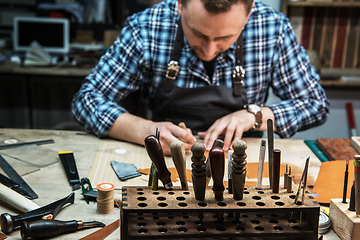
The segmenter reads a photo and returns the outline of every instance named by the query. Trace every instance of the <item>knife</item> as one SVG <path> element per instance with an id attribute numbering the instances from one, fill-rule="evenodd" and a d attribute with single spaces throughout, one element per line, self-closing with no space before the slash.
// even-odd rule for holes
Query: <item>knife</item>
<path id="1" fill-rule="evenodd" d="M 103 227 L 106 225 L 101 222 L 97 221 L 86 222 L 75 220 L 66 221 L 54 220 L 38 220 L 27 223 L 26 221 L 22 222 L 21 229 L 21 239 L 26 240 L 29 238 L 48 238 L 56 236 L 61 234 L 74 232 L 78 230 L 83 229 L 97 227 Z"/>
<path id="2" fill-rule="evenodd" d="M 91 240 L 95 239 L 98 240 L 102 240 L 104 239 L 112 233 L 119 227 L 120 223 L 120 218 L 112 223 L 104 227 L 103 228 L 96 231 L 95 232 L 88 235 L 84 237 L 79 239 L 80 240 Z"/>
<path id="3" fill-rule="evenodd" d="M 0 154 L 0 166 L 3 170 L 11 179 L 12 180 L 21 186 L 21 188 L 25 190 L 30 197 L 30 199 L 34 199 L 39 197 L 38 196 L 33 190 L 24 180 L 15 170 Z"/>

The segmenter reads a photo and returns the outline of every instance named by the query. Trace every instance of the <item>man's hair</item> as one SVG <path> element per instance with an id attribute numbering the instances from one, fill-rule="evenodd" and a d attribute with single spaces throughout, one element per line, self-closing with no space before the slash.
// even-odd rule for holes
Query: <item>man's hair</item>
<path id="1" fill-rule="evenodd" d="M 253 1 L 254 0 L 201 0 L 201 1 L 204 5 L 205 8 L 208 12 L 216 14 L 221 13 L 223 13 L 229 11 L 233 5 L 237 4 L 240 2 L 242 2 L 245 6 L 247 13 L 249 13 L 250 12 Z M 193 0 L 182 0 L 182 3 L 183 7 L 186 7 L 187 3 Z"/>

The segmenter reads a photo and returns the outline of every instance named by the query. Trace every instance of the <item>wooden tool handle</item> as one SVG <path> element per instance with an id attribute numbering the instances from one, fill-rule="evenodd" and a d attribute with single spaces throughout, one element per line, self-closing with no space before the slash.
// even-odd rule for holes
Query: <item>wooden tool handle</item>
<path id="1" fill-rule="evenodd" d="M 24 221 L 21 226 L 21 235 L 22 239 L 26 240 L 30 237 L 35 238 L 47 238 L 56 236 L 65 233 L 73 232 L 77 230 L 78 228 L 78 222 L 75 220 L 68 221 L 48 220 L 39 220 L 28 223 Z"/>
<path id="2" fill-rule="evenodd" d="M 36 203 L 29 199 L 16 192 L 2 184 L 0 184 L 0 200 L 4 201 L 5 202 L 23 212 L 26 212 L 39 208 L 39 207 Z"/>
<path id="3" fill-rule="evenodd" d="M 186 175 L 186 164 L 185 149 L 183 143 L 180 141 L 173 141 L 170 145 L 171 155 L 178 173 L 181 183 L 182 189 L 187 190 L 188 188 L 187 180 Z"/>
<path id="4" fill-rule="evenodd" d="M 154 135 L 151 135 L 145 138 L 145 147 L 150 158 L 156 167 L 159 175 L 159 179 L 163 182 L 164 185 L 171 183 L 171 177 L 170 179 L 171 174 L 168 170 L 166 166 L 166 165 L 163 152 L 161 145 L 159 141 Z"/>
<path id="5" fill-rule="evenodd" d="M 223 149 L 219 148 L 220 147 L 216 147 L 212 149 L 211 149 L 209 153 L 210 163 L 213 181 L 213 190 L 215 194 L 215 198 L 218 199 L 222 199 L 223 197 L 224 186 L 223 183 L 224 173 L 225 157 Z"/>
<path id="6" fill-rule="evenodd" d="M 273 152 L 273 165 L 272 172 L 273 193 L 279 193 L 280 175 L 281 156 L 281 152 L 279 149 L 275 149 Z"/>

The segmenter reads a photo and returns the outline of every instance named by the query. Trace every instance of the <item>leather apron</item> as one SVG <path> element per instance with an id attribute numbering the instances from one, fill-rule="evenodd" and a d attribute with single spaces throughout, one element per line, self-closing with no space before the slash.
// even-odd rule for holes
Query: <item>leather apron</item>
<path id="1" fill-rule="evenodd" d="M 160 85 L 156 91 L 154 100 L 151 105 L 154 121 L 170 121 L 177 125 L 181 122 L 184 122 L 188 128 L 192 129 L 193 135 L 201 131 L 206 131 L 217 119 L 236 111 L 244 108 L 247 103 L 246 93 L 243 93 L 242 89 L 243 79 L 245 72 L 241 65 L 243 57 L 243 50 L 242 43 L 243 38 L 241 33 L 238 40 L 235 53 L 236 61 L 236 65 L 232 75 L 233 88 L 229 88 L 225 86 L 210 86 L 191 88 L 181 88 L 172 83 L 176 78 L 179 68 L 178 64 L 183 44 L 183 30 L 179 19 L 178 26 L 177 35 L 171 56 L 172 60 L 168 63 L 168 69 L 165 80 Z M 259 137 L 259 132 L 254 132 Z"/>

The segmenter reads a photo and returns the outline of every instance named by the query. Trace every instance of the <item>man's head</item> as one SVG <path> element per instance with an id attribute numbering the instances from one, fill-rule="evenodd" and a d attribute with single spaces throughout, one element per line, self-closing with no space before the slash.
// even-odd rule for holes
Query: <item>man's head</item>
<path id="1" fill-rule="evenodd" d="M 248 20 L 253 6 L 253 0 L 178 0 L 178 12 L 181 16 L 184 33 L 189 43 L 199 58 L 205 61 L 209 61 L 215 58 L 220 53 L 227 50 L 237 39 Z"/>
<path id="2" fill-rule="evenodd" d="M 240 3 L 243 3 L 245 6 L 247 13 L 249 13 L 252 7 L 253 0 L 201 0 L 206 10 L 211 13 L 218 14 L 216 13 L 226 12 L 230 10 L 232 5 Z M 182 0 L 182 5 L 186 7 L 187 3 L 191 1 L 192 0 Z"/>

